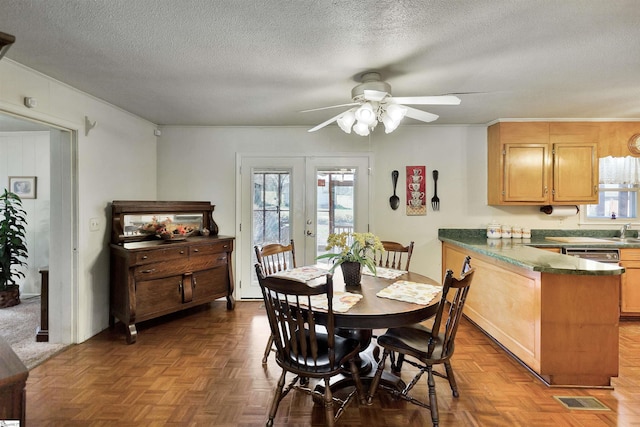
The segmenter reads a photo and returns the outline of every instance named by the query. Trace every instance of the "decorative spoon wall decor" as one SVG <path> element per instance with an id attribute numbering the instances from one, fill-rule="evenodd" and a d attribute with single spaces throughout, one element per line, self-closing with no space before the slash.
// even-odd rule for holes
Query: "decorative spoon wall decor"
<path id="1" fill-rule="evenodd" d="M 399 206 L 400 200 L 398 196 L 396 194 L 396 188 L 399 175 L 399 172 L 396 170 L 392 171 L 393 194 L 389 199 L 390 205 L 393 210 L 396 210 Z"/>

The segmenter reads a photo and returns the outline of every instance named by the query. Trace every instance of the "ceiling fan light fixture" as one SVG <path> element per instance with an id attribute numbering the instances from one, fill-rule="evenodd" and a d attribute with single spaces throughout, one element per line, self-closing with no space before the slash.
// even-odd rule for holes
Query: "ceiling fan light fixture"
<path id="1" fill-rule="evenodd" d="M 366 102 L 357 109 L 355 113 L 355 117 L 359 123 L 363 123 L 369 126 L 374 124 L 377 119 L 375 110 L 373 106 L 370 102 Z"/>
<path id="2" fill-rule="evenodd" d="M 355 122 L 356 118 L 354 112 L 355 108 L 350 110 L 349 110 L 336 121 L 338 125 L 345 133 L 349 134 L 351 133 L 351 129 Z"/>
<path id="3" fill-rule="evenodd" d="M 357 134 L 361 136 L 365 136 L 369 135 L 370 132 L 369 125 L 360 121 L 358 121 L 353 127 L 353 131 Z"/>
<path id="4" fill-rule="evenodd" d="M 390 104 L 386 106 L 385 115 L 389 117 L 393 120 L 398 122 L 404 118 L 407 112 L 407 108 L 405 106 L 398 104 Z"/>
<path id="5" fill-rule="evenodd" d="M 401 119 L 400 120 L 396 120 L 394 119 L 390 116 L 386 114 L 382 116 L 382 121 L 385 127 L 385 133 L 389 134 L 390 133 L 394 131 L 399 126 Z"/>

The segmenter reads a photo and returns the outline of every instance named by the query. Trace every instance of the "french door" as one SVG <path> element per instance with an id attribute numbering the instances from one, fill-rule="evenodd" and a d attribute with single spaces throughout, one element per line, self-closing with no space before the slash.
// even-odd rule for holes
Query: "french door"
<path id="1" fill-rule="evenodd" d="M 288 243 L 292 238 L 295 244 L 297 265 L 315 264 L 317 255 L 324 253 L 328 234 L 343 231 L 367 231 L 369 222 L 369 155 L 306 157 L 301 156 L 279 157 L 244 155 L 238 159 L 240 167 L 240 202 L 239 211 L 240 233 L 236 249 L 237 299 L 250 299 L 262 297 L 253 266 L 256 261 L 253 246 L 271 243 Z"/>

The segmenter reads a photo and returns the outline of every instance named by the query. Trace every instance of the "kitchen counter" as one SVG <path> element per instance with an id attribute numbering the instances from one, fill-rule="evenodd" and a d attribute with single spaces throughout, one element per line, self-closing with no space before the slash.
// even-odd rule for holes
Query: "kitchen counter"
<path id="1" fill-rule="evenodd" d="M 442 267 L 458 273 L 466 256 L 471 256 L 475 273 L 464 311 L 465 316 L 548 385 L 566 387 L 611 387 L 611 377 L 618 377 L 618 332 L 620 312 L 620 292 L 624 269 L 616 265 L 596 262 L 551 252 L 531 246 L 566 246 L 561 243 L 534 238 L 530 241 L 516 242 L 501 239 L 489 240 L 483 236 L 484 230 L 473 233 L 468 230 L 456 233 L 452 230 L 440 230 L 442 245 Z"/>
<path id="2" fill-rule="evenodd" d="M 485 229 L 439 229 L 439 239 L 443 242 L 449 242 L 470 250 L 522 268 L 537 272 L 567 275 L 619 275 L 624 273 L 624 268 L 614 264 L 606 264 L 537 249 L 547 247 L 614 248 L 640 248 L 640 243 L 614 242 L 609 242 L 605 240 L 601 242 L 577 243 L 569 243 L 549 240 L 545 237 L 562 236 L 612 238 L 611 233 L 590 235 L 581 230 L 581 235 L 576 235 L 575 231 L 559 230 L 548 230 L 549 234 L 533 231 L 531 239 L 487 239 Z"/>

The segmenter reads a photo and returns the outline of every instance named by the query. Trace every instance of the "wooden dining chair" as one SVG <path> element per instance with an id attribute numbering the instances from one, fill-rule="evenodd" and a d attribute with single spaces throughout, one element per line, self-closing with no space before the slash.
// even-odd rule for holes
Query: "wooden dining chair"
<path id="1" fill-rule="evenodd" d="M 385 252 L 379 251 L 374 254 L 374 261 L 377 266 L 387 268 L 409 271 L 410 262 L 414 246 L 414 242 L 412 240 L 409 245 L 405 246 L 400 243 L 391 241 L 381 241 Z M 403 264 L 403 258 L 404 260 L 404 267 Z"/>
<path id="2" fill-rule="evenodd" d="M 256 245 L 254 248 L 257 261 L 265 275 L 269 275 L 292 268 L 296 267 L 294 240 L 290 240 L 289 246 L 278 243 L 269 244 L 262 246 Z M 263 365 L 267 363 L 268 357 L 271 351 L 275 351 L 273 344 L 273 337 L 270 336 L 266 345 L 262 361 Z"/>
<path id="3" fill-rule="evenodd" d="M 355 394 L 362 405 L 366 403 L 359 374 L 359 365 L 355 362 L 361 347 L 359 341 L 353 338 L 342 337 L 335 334 L 335 322 L 333 308 L 333 281 L 331 273 L 326 275 L 326 282 L 321 285 L 310 286 L 305 283 L 284 278 L 265 276 L 260 265 L 255 265 L 276 349 L 276 362 L 283 370 L 277 384 L 269 412 L 267 426 L 272 426 L 280 402 L 293 388 L 314 396 L 314 401 L 323 401 L 327 426 L 333 426 Z M 333 396 L 330 385 L 330 378 L 343 373 L 347 363 L 356 388 L 343 399 Z M 308 378 L 316 378 L 324 380 L 324 392 L 315 391 L 306 386 Z M 318 311 L 312 302 L 312 298 L 318 298 L 326 308 Z M 294 378 L 284 387 L 287 373 L 293 374 Z M 322 325 L 316 322 L 319 318 L 323 319 Z M 338 405 L 334 412 L 334 404 Z"/>
<path id="4" fill-rule="evenodd" d="M 457 398 L 459 394 L 450 360 L 454 353 L 456 334 L 474 272 L 473 268 L 469 268 L 459 279 L 454 278 L 452 270 L 448 270 L 445 276 L 441 297 L 432 328 L 427 328 L 420 324 L 388 329 L 385 333 L 377 338 L 377 344 L 383 348 L 383 353 L 367 397 L 370 405 L 378 388 L 383 388 L 395 397 L 401 398 L 417 405 L 430 409 L 433 426 L 439 426 L 439 418 L 434 376 L 439 376 L 448 380 L 453 396 Z M 402 391 L 384 387 L 380 383 L 386 359 L 393 352 L 399 354 L 406 363 L 418 368 L 418 372 Z M 427 373 L 429 403 L 410 392 L 424 373 Z M 434 365 L 444 365 L 445 374 L 434 370 Z M 453 297 L 449 295 L 450 290 L 455 290 Z M 447 317 L 442 318 L 447 308 Z M 444 328 L 440 328 L 444 319 Z"/>

